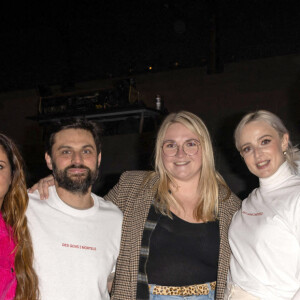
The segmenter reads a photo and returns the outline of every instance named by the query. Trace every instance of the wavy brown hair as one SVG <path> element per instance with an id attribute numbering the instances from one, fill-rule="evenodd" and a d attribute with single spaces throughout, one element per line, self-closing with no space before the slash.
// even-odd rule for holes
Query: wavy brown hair
<path id="1" fill-rule="evenodd" d="M 2 204 L 1 211 L 6 224 L 12 227 L 14 240 L 16 244 L 15 253 L 15 269 L 17 281 L 17 286 L 15 300 L 34 300 L 39 299 L 38 283 L 38 279 L 33 267 L 33 249 L 30 234 L 28 229 L 26 216 L 25 214 L 28 204 L 28 198 L 25 177 L 23 168 L 24 166 L 23 160 L 16 146 L 13 141 L 4 135 L 0 133 L 0 145 L 6 154 L 11 168 L 11 173 L 12 179 L 11 184 Z"/>

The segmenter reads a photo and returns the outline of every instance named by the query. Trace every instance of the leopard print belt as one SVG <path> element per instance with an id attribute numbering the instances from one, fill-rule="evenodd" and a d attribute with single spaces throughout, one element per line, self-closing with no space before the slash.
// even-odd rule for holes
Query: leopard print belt
<path id="1" fill-rule="evenodd" d="M 211 287 L 211 290 L 215 290 L 216 286 L 216 281 L 209 283 L 191 285 L 187 286 L 178 286 L 180 287 L 174 286 L 162 286 L 156 285 L 153 290 L 153 294 L 158 295 L 166 295 L 179 296 L 208 295 L 210 291 L 209 286 Z M 149 287 L 150 289 L 150 284 Z"/>

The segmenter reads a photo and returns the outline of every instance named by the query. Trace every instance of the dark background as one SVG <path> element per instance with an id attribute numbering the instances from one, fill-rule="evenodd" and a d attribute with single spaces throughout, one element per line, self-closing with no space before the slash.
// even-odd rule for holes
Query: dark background
<path id="1" fill-rule="evenodd" d="M 294 141 L 299 142 L 300 122 L 299 116 L 300 72 L 299 1 L 234 0 L 220 1 L 157 0 L 143 1 L 70 1 L 24 1 L 20 3 L 13 1 L 1 4 L 0 56 L 0 130 L 13 138 L 19 146 L 27 163 L 29 185 L 48 172 L 43 161 L 43 131 L 38 122 L 27 118 L 37 115 L 41 87 L 54 95 L 85 90 L 111 88 L 117 79 L 134 78 L 142 99 L 146 106 L 153 107 L 156 94 L 161 94 L 168 111 L 189 110 L 197 114 L 205 121 L 212 136 L 215 149 L 217 166 L 235 192 L 244 197 L 257 183 L 244 166 L 233 145 L 232 132 L 240 117 L 250 110 L 267 109 L 279 115 L 287 125 Z M 155 129 L 138 134 L 136 121 L 130 120 L 119 125 L 123 130 L 122 134 L 104 137 L 103 159 L 100 179 L 94 190 L 102 195 L 115 183 L 121 171 L 133 169 L 151 169 Z"/>
<path id="2" fill-rule="evenodd" d="M 299 31 L 300 27 L 299 8 L 299 1 L 233 0 L 220 1 L 216 0 L 149 0 L 111 1 L 91 0 L 76 1 L 67 0 L 63 1 L 26 1 L 2 3 L 2 24 L 0 32 L 1 47 L 0 90 L 7 90 L 36 87 L 41 84 L 60 84 L 66 89 L 71 87 L 75 82 L 101 78 L 114 77 L 145 72 L 150 65 L 157 71 L 172 69 L 177 64 L 181 67 L 191 67 L 207 65 L 211 72 L 221 72 L 224 67 L 224 63 L 290 54 L 299 52 Z"/>

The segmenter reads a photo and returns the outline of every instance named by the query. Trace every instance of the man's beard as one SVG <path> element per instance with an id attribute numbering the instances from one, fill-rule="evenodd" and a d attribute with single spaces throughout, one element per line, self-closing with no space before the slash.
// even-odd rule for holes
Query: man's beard
<path id="1" fill-rule="evenodd" d="M 56 165 L 53 161 L 52 163 L 53 175 L 59 187 L 63 188 L 70 192 L 83 195 L 87 193 L 89 189 L 95 182 L 98 176 L 98 170 L 97 165 L 94 171 L 83 165 L 71 165 L 62 170 L 58 170 Z M 68 170 L 73 168 L 77 168 L 86 169 L 87 171 L 86 173 L 74 174 L 71 176 L 68 175 Z"/>

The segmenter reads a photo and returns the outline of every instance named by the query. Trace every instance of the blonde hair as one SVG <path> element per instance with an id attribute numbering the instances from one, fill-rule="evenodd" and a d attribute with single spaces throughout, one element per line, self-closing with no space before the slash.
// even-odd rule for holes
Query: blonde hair
<path id="1" fill-rule="evenodd" d="M 259 110 L 254 112 L 249 113 L 244 116 L 237 126 L 234 133 L 235 144 L 238 151 L 241 151 L 239 142 L 240 138 L 241 131 L 245 125 L 251 122 L 257 121 L 261 121 L 265 122 L 270 125 L 274 129 L 275 129 L 281 140 L 284 134 L 289 134 L 289 132 L 285 126 L 280 118 L 274 114 L 268 111 L 264 110 Z M 288 145 L 285 155 L 287 162 L 295 173 L 297 173 L 297 165 L 296 161 L 300 160 L 300 153 L 297 147 L 292 145 L 292 143 L 289 138 Z"/>
<path id="2" fill-rule="evenodd" d="M 166 169 L 163 163 L 162 156 L 162 148 L 164 137 L 169 126 L 175 123 L 180 123 L 192 132 L 197 135 L 200 142 L 200 146 L 202 150 L 202 168 L 198 186 L 199 190 L 199 197 L 198 204 L 194 211 L 194 216 L 196 220 L 214 221 L 218 216 L 218 204 L 219 184 L 221 184 L 229 190 L 225 182 L 219 173 L 215 169 L 214 155 L 211 141 L 209 133 L 204 123 L 199 117 L 192 113 L 185 111 L 181 111 L 177 113 L 172 113 L 167 116 L 160 127 L 157 136 L 155 150 L 155 173 L 153 172 L 149 177 L 159 174 L 159 180 L 156 186 L 154 187 L 157 191 L 155 202 L 156 206 L 161 213 L 170 216 L 170 205 L 177 207 L 181 204 L 174 198 L 170 192 L 170 183 L 176 187 L 176 184 L 173 177 Z"/>
<path id="3" fill-rule="evenodd" d="M 5 196 L 1 209 L 4 221 L 10 226 L 12 227 L 13 234 L 13 238 L 16 244 L 15 262 L 14 262 L 17 281 L 17 284 L 15 300 L 34 300 L 39 299 L 38 280 L 37 276 L 33 268 L 33 249 L 30 235 L 27 224 L 27 219 L 25 214 L 28 203 L 28 198 L 24 173 L 23 169 L 24 165 L 23 160 L 16 146 L 11 139 L 0 133 L 0 145 L 6 154 L 10 164 L 12 181 L 9 189 Z"/>

